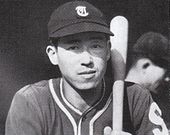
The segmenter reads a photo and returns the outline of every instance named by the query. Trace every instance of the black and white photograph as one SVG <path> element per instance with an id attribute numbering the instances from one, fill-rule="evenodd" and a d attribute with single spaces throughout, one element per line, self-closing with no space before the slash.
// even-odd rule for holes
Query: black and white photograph
<path id="1" fill-rule="evenodd" d="M 0 135 L 170 135 L 170 39 L 169 0 L 59 0 L 0 0 Z"/>

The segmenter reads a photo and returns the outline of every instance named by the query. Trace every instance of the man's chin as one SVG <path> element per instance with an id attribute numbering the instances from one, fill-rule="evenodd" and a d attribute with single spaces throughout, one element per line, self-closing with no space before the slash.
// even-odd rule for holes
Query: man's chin
<path id="1" fill-rule="evenodd" d="M 97 87 L 97 83 L 78 83 L 80 84 L 76 84 L 75 87 L 80 90 L 88 90 L 95 89 Z"/>

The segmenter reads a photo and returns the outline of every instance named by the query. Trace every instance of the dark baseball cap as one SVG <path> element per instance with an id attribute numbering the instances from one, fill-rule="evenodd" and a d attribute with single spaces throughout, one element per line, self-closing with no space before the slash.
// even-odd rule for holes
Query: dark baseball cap
<path id="1" fill-rule="evenodd" d="M 106 21 L 106 19 L 102 12 L 91 4 L 85 1 L 71 1 L 73 2 L 68 2 L 60 6 L 55 10 L 54 11 L 51 16 L 48 25 L 48 33 L 49 37 L 56 38 L 75 34 L 85 32 L 99 32 L 104 33 L 109 35 L 113 35 L 114 34 L 110 31 L 109 26 Z"/>
<path id="2" fill-rule="evenodd" d="M 133 53 L 138 54 L 142 54 L 153 61 L 156 65 L 166 68 L 168 68 L 170 64 L 170 43 L 166 37 L 159 33 L 153 32 L 148 32 L 144 34 L 143 34 L 137 41 L 135 45 L 133 47 Z"/>

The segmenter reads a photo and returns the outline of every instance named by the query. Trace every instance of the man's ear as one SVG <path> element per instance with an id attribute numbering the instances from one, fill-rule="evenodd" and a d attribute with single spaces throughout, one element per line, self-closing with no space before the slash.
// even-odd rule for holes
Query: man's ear
<path id="1" fill-rule="evenodd" d="M 143 69 L 147 69 L 152 63 L 150 59 L 144 59 L 143 64 L 142 62 L 142 67 Z"/>
<path id="2" fill-rule="evenodd" d="M 107 60 L 109 60 L 111 56 L 111 43 L 109 39 L 107 42 L 107 49 L 108 47 L 107 51 L 108 49 L 107 56 Z"/>
<path id="3" fill-rule="evenodd" d="M 57 51 L 56 47 L 49 45 L 48 47 L 47 45 L 46 52 L 50 60 L 53 65 L 58 65 L 58 60 Z"/>
<path id="4" fill-rule="evenodd" d="M 146 58 L 142 58 L 138 60 L 137 64 L 138 68 L 142 70 L 146 70 L 152 63 L 152 61 L 150 59 Z"/>

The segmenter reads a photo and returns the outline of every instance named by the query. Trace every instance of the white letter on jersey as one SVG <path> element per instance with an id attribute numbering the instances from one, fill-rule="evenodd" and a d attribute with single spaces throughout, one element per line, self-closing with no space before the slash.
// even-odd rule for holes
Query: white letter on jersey
<path id="1" fill-rule="evenodd" d="M 153 131 L 154 135 L 168 135 L 168 130 L 162 118 L 161 117 L 162 113 L 160 109 L 156 103 L 154 102 L 153 102 L 150 107 L 149 115 L 149 119 L 152 123 L 156 125 L 161 126 L 162 130 L 161 130 L 158 128 L 154 129 Z"/>

